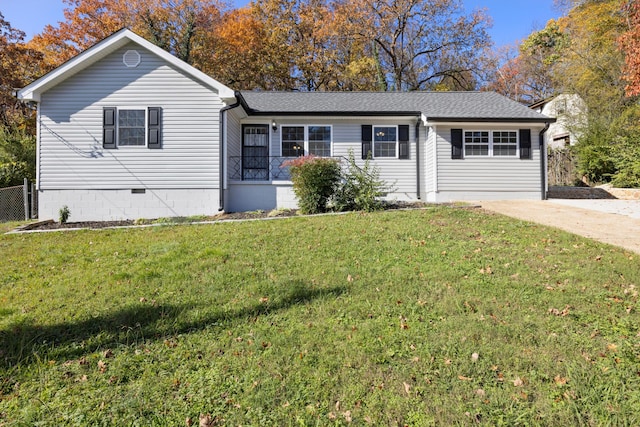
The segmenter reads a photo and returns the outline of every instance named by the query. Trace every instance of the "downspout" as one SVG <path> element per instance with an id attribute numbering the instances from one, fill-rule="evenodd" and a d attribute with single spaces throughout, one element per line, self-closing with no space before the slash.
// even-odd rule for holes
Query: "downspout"
<path id="1" fill-rule="evenodd" d="M 40 173 L 41 167 L 40 163 L 41 163 L 40 157 L 41 151 L 41 114 L 40 101 L 36 105 L 36 173 L 35 177 L 36 181 L 36 191 L 40 191 L 41 185 L 41 178 Z"/>
<path id="2" fill-rule="evenodd" d="M 547 174 L 547 157 L 546 148 L 544 142 L 544 135 L 550 127 L 550 123 L 546 122 L 544 128 L 540 131 L 539 138 L 539 145 L 541 160 L 541 188 L 542 200 L 547 200 L 547 193 L 546 188 L 547 184 L 546 180 Z"/>
<path id="3" fill-rule="evenodd" d="M 224 211 L 224 205 L 225 201 L 224 194 L 225 189 L 224 187 L 225 165 L 225 152 L 224 150 L 226 138 L 225 119 L 227 111 L 240 106 L 241 102 L 239 93 L 236 92 L 236 98 L 237 100 L 234 104 L 225 106 L 221 109 L 219 118 L 220 122 L 219 128 L 221 139 L 220 137 L 219 172 L 219 185 L 220 189 L 219 196 L 219 207 L 218 211 Z"/>
<path id="4" fill-rule="evenodd" d="M 416 146 L 416 176 L 417 180 L 416 185 L 417 199 L 420 200 L 421 198 L 421 186 L 420 163 L 419 139 L 419 129 L 421 118 L 419 115 L 416 122 L 415 132 Z"/>

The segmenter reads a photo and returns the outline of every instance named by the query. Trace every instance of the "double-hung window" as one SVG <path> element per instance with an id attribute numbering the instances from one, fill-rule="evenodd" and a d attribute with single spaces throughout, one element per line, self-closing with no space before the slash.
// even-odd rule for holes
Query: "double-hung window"
<path id="1" fill-rule="evenodd" d="M 466 131 L 464 140 L 465 146 L 465 152 L 466 156 L 489 156 L 489 131 Z"/>
<path id="2" fill-rule="evenodd" d="M 331 157 L 332 127 L 328 125 L 305 125 L 303 126 L 281 126 L 281 155 L 284 157 L 296 157 L 306 155 L 314 155 L 320 157 Z"/>
<path id="3" fill-rule="evenodd" d="M 304 155 L 304 144 L 305 126 L 282 126 L 281 130 L 282 140 L 282 157 L 296 157 Z"/>
<path id="4" fill-rule="evenodd" d="M 515 157 L 517 153 L 518 144 L 517 133 L 516 131 L 492 131 L 493 139 L 493 143 L 492 147 L 494 156 L 510 156 Z"/>
<path id="5" fill-rule="evenodd" d="M 117 111 L 118 115 L 118 138 L 117 142 L 119 146 L 144 146 L 146 143 L 145 139 L 146 135 L 146 114 L 144 109 L 120 109 Z"/>
<path id="6" fill-rule="evenodd" d="M 505 157 L 516 157 L 518 153 L 518 131 L 490 131 L 464 131 L 464 152 L 465 156 L 482 156 Z"/>
<path id="7" fill-rule="evenodd" d="M 397 137 L 397 126 L 373 126 L 373 153 L 375 158 L 388 157 L 396 158 L 396 150 L 398 138 Z"/>
<path id="8" fill-rule="evenodd" d="M 331 126 L 308 126 L 308 150 L 309 154 L 321 157 L 331 157 Z"/>
<path id="9" fill-rule="evenodd" d="M 162 110 L 158 107 L 124 107 L 120 108 L 112 107 L 105 107 L 103 110 L 103 147 L 106 149 L 113 149 L 119 147 L 134 147 L 161 148 L 161 122 Z"/>
<path id="10" fill-rule="evenodd" d="M 526 128 L 515 130 L 475 130 L 451 129 L 451 159 L 463 159 L 466 157 L 489 157 L 512 158 L 526 159 L 530 160 L 534 158 L 531 137 L 531 129 Z"/>

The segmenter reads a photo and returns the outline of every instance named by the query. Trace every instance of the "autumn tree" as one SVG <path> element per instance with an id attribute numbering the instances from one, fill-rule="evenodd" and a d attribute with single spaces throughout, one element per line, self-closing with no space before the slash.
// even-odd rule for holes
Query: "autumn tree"
<path id="1" fill-rule="evenodd" d="M 353 11 L 351 15 L 357 24 L 357 36 L 373 42 L 378 52 L 387 85 L 391 90 L 416 90 L 440 88 L 445 89 L 472 89 L 476 87 L 475 75 L 482 67 L 482 50 L 490 45 L 490 39 L 486 31 L 490 20 L 481 10 L 467 15 L 463 13 L 462 3 L 456 0 L 425 1 L 421 0 L 351 0 Z"/>
<path id="2" fill-rule="evenodd" d="M 300 5 L 299 20 L 295 34 L 297 56 L 294 66 L 294 74 L 304 90 L 372 90 L 377 89 L 375 53 L 369 40 L 357 36 L 358 32 L 353 20 L 348 19 L 354 10 L 339 2 L 327 3 L 323 0 L 309 0 Z"/>
<path id="3" fill-rule="evenodd" d="M 311 66 L 309 61 L 316 62 L 318 55 L 322 55 L 321 49 L 314 49 L 315 36 L 313 24 L 307 20 L 312 16 L 302 13 L 310 8 L 305 0 L 257 0 L 251 3 L 251 11 L 254 17 L 267 30 L 264 37 L 265 49 L 268 56 L 262 59 L 265 63 L 265 68 L 274 72 L 271 83 L 274 89 L 281 90 L 290 90 L 304 88 L 317 89 L 316 77 L 304 74 Z M 322 0 L 309 0 L 317 7 L 325 8 Z M 324 13 L 318 9 L 317 14 Z"/>
<path id="4" fill-rule="evenodd" d="M 619 108 L 624 108 L 624 82 L 621 77 L 625 59 L 618 47 L 618 39 L 626 27 L 621 12 L 622 0 L 591 0 L 582 3 L 572 9 L 567 16 L 559 21 L 560 29 L 569 40 L 567 48 L 563 50 L 560 65 L 556 70 L 555 77 L 562 90 L 579 94 L 585 101 L 591 110 L 601 115 L 619 115 Z"/>
<path id="5" fill-rule="evenodd" d="M 624 6 L 624 11 L 626 15 L 627 25 L 627 29 L 620 38 L 621 47 L 625 57 L 625 66 L 623 78 L 626 82 L 626 95 L 631 97 L 640 95 L 640 1 L 636 0 L 628 0 Z"/>
<path id="6" fill-rule="evenodd" d="M 334 50 L 330 66 L 334 70 L 328 84 L 328 89 L 343 91 L 369 91 L 386 89 L 386 77 L 382 66 L 378 47 L 370 39 L 359 36 L 361 30 L 359 26 L 361 21 L 354 13 L 354 9 L 350 3 L 334 1 L 330 6 L 332 13 L 321 29 L 326 35 L 328 46 Z"/>
<path id="7" fill-rule="evenodd" d="M 36 35 L 30 42 L 29 46 L 44 53 L 45 67 L 51 69 L 122 28 L 128 28 L 144 37 L 183 60 L 190 63 L 196 60 L 194 56 L 206 36 L 211 33 L 211 28 L 219 22 L 221 5 L 217 0 L 63 0 L 69 7 L 64 10 L 65 20 L 56 26 L 47 25 L 41 34 Z M 197 59 L 203 61 L 201 57 Z"/>
<path id="8" fill-rule="evenodd" d="M 579 134 L 576 148 L 579 171 L 594 181 L 611 181 L 617 185 L 640 185 L 640 110 L 634 99 L 626 96 L 625 89 L 627 83 L 624 79 L 625 57 L 618 41 L 629 28 L 624 11 L 627 0 L 584 0 L 575 4 L 566 17 L 559 19 L 560 30 L 567 35 L 569 43 L 560 60 L 555 75 L 560 90 L 578 94 L 586 104 L 586 120 L 577 123 L 573 133 Z"/>
<path id="9" fill-rule="evenodd" d="M 17 99 L 14 95 L 15 90 L 24 86 L 36 76 L 41 73 L 40 65 L 41 57 L 40 53 L 27 47 L 24 43 L 25 33 L 12 27 L 10 23 L 4 19 L 4 17 L 0 12 L 0 127 L 25 126 L 25 119 L 33 116 L 28 106 Z"/>
<path id="10" fill-rule="evenodd" d="M 34 111 L 26 104 L 18 100 L 14 95 L 15 90 L 24 86 L 36 75 L 40 74 L 39 62 L 42 58 L 39 53 L 28 48 L 24 44 L 24 32 L 13 28 L 0 12 L 0 187 L 20 184 L 24 178 L 35 179 L 35 140 Z"/>
<path id="11" fill-rule="evenodd" d="M 203 71 L 237 90 L 264 89 L 274 89 L 272 82 L 275 74 L 284 74 L 288 76 L 288 68 L 276 73 L 273 68 L 268 69 L 267 64 L 269 56 L 266 43 L 267 33 L 262 23 L 255 19 L 250 8 L 246 7 L 229 11 L 222 18 L 220 24 L 210 30 L 199 49 L 202 51 L 196 54 L 198 59 L 194 65 Z"/>
<path id="12" fill-rule="evenodd" d="M 536 31 L 527 37 L 520 46 L 519 68 L 523 85 L 523 91 L 527 94 L 526 100 L 532 103 L 556 94 L 560 85 L 558 77 L 561 72 L 561 64 L 566 57 L 569 46 L 569 36 L 561 30 L 559 22 L 551 19 L 542 30 Z"/>
<path id="13" fill-rule="evenodd" d="M 519 55 L 519 51 L 518 46 L 512 45 L 507 45 L 494 50 L 487 50 L 488 66 L 486 70 L 482 90 L 493 91 L 497 92 L 509 98 L 525 104 L 530 103 L 531 96 L 527 90 L 526 76 L 523 70 L 522 63 L 522 59 Z"/>

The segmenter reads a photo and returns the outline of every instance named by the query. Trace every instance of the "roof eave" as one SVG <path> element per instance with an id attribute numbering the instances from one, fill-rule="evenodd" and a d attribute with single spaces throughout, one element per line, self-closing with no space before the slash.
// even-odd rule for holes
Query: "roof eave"
<path id="1" fill-rule="evenodd" d="M 425 117 L 425 121 L 432 122 L 452 122 L 456 123 L 471 122 L 477 123 L 478 122 L 483 122 L 524 123 L 553 123 L 557 120 L 555 118 L 545 117 L 535 118 L 519 117 Z"/>
<path id="2" fill-rule="evenodd" d="M 320 116 L 373 116 L 377 117 L 390 116 L 420 116 L 422 112 L 416 111 L 264 111 L 249 109 L 248 114 L 255 116 Z"/>

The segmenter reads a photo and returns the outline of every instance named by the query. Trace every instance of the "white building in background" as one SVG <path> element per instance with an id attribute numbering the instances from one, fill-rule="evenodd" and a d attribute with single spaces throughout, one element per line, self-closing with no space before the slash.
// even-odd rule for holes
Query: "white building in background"
<path id="1" fill-rule="evenodd" d="M 556 119 L 555 123 L 551 123 L 548 130 L 544 135 L 546 147 L 556 149 L 571 146 L 576 144 L 578 135 L 575 131 L 576 125 L 580 125 L 586 118 L 586 106 L 580 96 L 576 94 L 560 94 L 535 103 L 529 106 L 533 110 L 548 117 L 552 117 Z"/>

